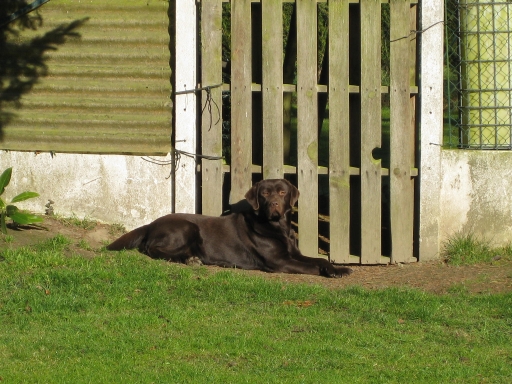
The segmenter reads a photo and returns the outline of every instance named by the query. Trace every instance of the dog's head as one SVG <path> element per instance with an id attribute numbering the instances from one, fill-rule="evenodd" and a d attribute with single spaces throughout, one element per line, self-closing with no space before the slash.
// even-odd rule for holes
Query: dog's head
<path id="1" fill-rule="evenodd" d="M 294 206 L 298 199 L 299 195 L 298 189 L 285 179 L 269 179 L 267 180 L 263 180 L 257 183 L 246 193 L 245 197 L 254 210 L 265 216 L 270 221 L 278 221 Z"/>

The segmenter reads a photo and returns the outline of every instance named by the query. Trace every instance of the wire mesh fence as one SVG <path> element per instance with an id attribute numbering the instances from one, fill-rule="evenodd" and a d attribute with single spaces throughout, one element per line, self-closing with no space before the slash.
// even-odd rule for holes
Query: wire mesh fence
<path id="1" fill-rule="evenodd" d="M 445 93 L 444 97 L 445 117 L 444 145 L 451 148 L 494 149 L 512 149 L 512 4 L 511 0 L 445 0 L 445 40 Z"/>

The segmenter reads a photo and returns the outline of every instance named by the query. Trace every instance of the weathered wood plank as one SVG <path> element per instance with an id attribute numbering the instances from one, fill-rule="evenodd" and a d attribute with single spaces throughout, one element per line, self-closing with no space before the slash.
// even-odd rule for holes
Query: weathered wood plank
<path id="1" fill-rule="evenodd" d="M 379 0 L 361 0 L 360 4 L 361 10 L 361 87 L 360 91 L 361 101 L 361 236 L 362 240 L 361 247 L 361 263 L 366 264 L 376 264 L 380 263 L 381 248 L 381 160 L 374 157 L 374 150 L 381 148 L 381 21 L 381 5 Z"/>
<path id="2" fill-rule="evenodd" d="M 202 0 L 201 5 L 201 37 L 202 87 L 222 84 L 222 0 Z M 207 108 L 202 116 L 202 154 L 207 156 L 222 157 L 222 87 L 211 88 L 211 117 L 207 112 Z M 216 160 L 202 159 L 201 163 L 202 193 L 202 213 L 208 215 L 220 215 L 222 211 L 222 160 Z M 207 97 L 207 93 L 203 90 L 202 97 L 203 105 Z"/>
<path id="3" fill-rule="evenodd" d="M 391 261 L 395 263 L 408 261 L 413 256 L 414 184 L 411 174 L 411 170 L 414 166 L 414 155 L 411 137 L 415 132 L 411 130 L 410 85 L 409 74 L 410 70 L 409 59 L 410 30 L 409 13 L 410 5 L 408 0 L 390 0 L 390 22 L 391 26 L 390 35 L 391 42 L 390 51 L 390 148 L 390 181 L 392 245 L 392 256 Z"/>
<path id="4" fill-rule="evenodd" d="M 252 183 L 251 167 L 252 163 L 252 97 L 251 84 L 252 80 L 251 49 L 251 0 L 238 0 L 231 3 L 231 112 L 231 189 L 230 202 L 235 203 L 242 199 Z"/>
<path id="5" fill-rule="evenodd" d="M 262 2 L 262 44 L 262 87 L 263 109 L 263 178 L 282 178 L 284 174 L 283 165 L 284 154 L 283 139 L 283 93 L 282 89 L 283 75 L 283 49 L 282 0 L 267 0 Z"/>
<path id="6" fill-rule="evenodd" d="M 317 128 L 318 124 L 317 107 L 318 103 L 317 96 L 317 2 L 312 0 L 297 0 L 297 29 L 298 33 L 297 44 L 297 146 L 298 172 L 298 185 L 301 195 L 299 202 L 299 244 L 304 254 L 315 256 L 318 254 L 318 139 Z"/>
<path id="7" fill-rule="evenodd" d="M 329 192 L 330 200 L 329 204 L 330 224 L 330 259 L 335 262 L 346 263 L 350 262 L 350 149 L 349 128 L 350 124 L 349 91 L 349 0 L 331 0 L 329 4 L 329 132 Z"/>

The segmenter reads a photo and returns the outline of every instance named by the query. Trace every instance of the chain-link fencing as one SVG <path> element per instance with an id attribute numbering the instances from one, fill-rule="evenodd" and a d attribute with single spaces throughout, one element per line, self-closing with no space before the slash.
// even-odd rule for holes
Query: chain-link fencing
<path id="1" fill-rule="evenodd" d="M 445 0 L 445 85 L 444 106 L 445 114 L 444 145 L 448 147 L 483 149 L 512 149 L 512 0 Z"/>

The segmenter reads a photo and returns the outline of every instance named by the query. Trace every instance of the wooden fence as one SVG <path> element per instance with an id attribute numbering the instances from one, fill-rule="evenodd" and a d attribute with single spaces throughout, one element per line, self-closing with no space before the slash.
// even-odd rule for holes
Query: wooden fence
<path id="1" fill-rule="evenodd" d="M 198 131 L 198 151 L 205 156 L 200 163 L 201 185 L 200 212 L 218 216 L 226 205 L 228 189 L 230 203 L 241 200 L 254 181 L 263 178 L 287 178 L 296 183 L 300 191 L 297 216 L 299 245 L 304 254 L 315 256 L 320 253 L 339 263 L 375 264 L 414 261 L 416 236 L 415 195 L 417 174 L 417 84 L 416 36 L 418 4 L 409 0 L 260 0 L 237 0 L 229 2 L 218 0 L 201 0 L 198 4 L 200 19 L 200 72 L 196 75 L 201 88 L 224 84 L 201 92 L 201 125 Z M 294 31 L 283 23 L 283 8 L 295 5 L 296 37 L 296 78 L 284 82 L 284 49 Z M 327 47 L 320 64 L 318 58 L 318 17 L 320 8 L 327 13 L 328 27 Z M 382 84 L 382 38 L 389 35 L 389 84 Z M 289 131 L 284 122 L 290 109 L 285 105 L 290 95 L 296 100 L 296 113 Z M 226 53 L 226 46 L 230 47 L 229 71 L 223 70 L 222 55 Z M 384 8 L 389 14 L 389 31 L 381 22 Z M 230 29 L 223 32 L 223 16 L 229 15 Z M 326 99 L 328 114 L 322 130 L 323 108 Z M 230 161 L 216 159 L 226 155 L 227 146 L 230 150 Z M 292 147 L 288 156 L 287 150 L 288 134 L 291 138 Z M 223 144 L 223 135 L 230 135 L 229 145 Z M 227 120 L 216 121 L 219 116 Z"/>

